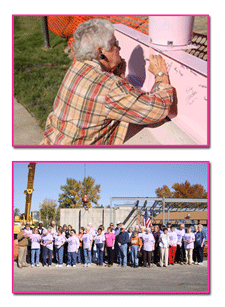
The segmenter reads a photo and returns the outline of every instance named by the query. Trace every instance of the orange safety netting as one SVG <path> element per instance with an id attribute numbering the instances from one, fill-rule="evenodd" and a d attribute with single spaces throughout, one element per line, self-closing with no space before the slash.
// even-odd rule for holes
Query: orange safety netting
<path id="1" fill-rule="evenodd" d="M 48 16 L 48 27 L 50 31 L 59 36 L 67 38 L 67 43 L 74 55 L 73 46 L 74 41 L 73 34 L 79 24 L 95 17 L 91 16 Z"/>
<path id="2" fill-rule="evenodd" d="M 120 23 L 135 29 L 143 33 L 148 34 L 148 20 L 143 19 L 135 16 L 98 16 L 101 18 L 106 19 L 112 22 L 113 23 Z"/>
<path id="3" fill-rule="evenodd" d="M 48 16 L 48 27 L 50 31 L 59 36 L 67 38 L 67 42 L 73 53 L 74 55 L 72 44 L 73 46 L 74 41 L 73 34 L 79 24 L 90 19 L 96 18 L 100 18 L 109 20 L 113 23 L 121 23 L 128 26 L 133 28 L 143 33 L 148 34 L 148 21 L 134 16 L 109 16 L 105 15 L 107 16 Z"/>
<path id="4" fill-rule="evenodd" d="M 48 28 L 55 34 L 62 37 L 69 38 L 67 37 L 72 37 L 74 32 L 79 24 L 90 19 L 94 19 L 93 18 L 92 16 L 48 16 Z"/>

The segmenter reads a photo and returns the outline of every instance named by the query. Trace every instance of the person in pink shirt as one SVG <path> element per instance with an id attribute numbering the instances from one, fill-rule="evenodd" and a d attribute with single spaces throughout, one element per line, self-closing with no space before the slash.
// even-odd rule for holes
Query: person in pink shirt
<path id="1" fill-rule="evenodd" d="M 71 265 L 74 267 L 76 267 L 77 259 L 78 250 L 80 245 L 79 237 L 76 235 L 76 231 L 73 229 L 71 229 L 70 233 L 70 237 L 65 241 L 68 243 L 67 254 L 67 267 L 70 267 Z"/>
<path id="2" fill-rule="evenodd" d="M 184 243 L 184 246 L 185 250 L 186 260 L 185 264 L 187 264 L 192 265 L 193 253 L 195 237 L 194 233 L 191 232 L 191 227 L 188 227 L 187 230 L 187 234 L 186 232 L 183 239 Z"/>
<path id="3" fill-rule="evenodd" d="M 113 265 L 114 253 L 115 238 L 115 234 L 112 232 L 112 228 L 110 227 L 108 227 L 107 230 L 108 231 L 105 236 L 106 241 L 106 245 L 108 260 L 108 266 L 111 267 Z"/>
<path id="4" fill-rule="evenodd" d="M 38 232 L 38 228 L 34 226 L 33 233 L 29 235 L 29 237 L 31 241 L 31 267 L 34 267 L 34 261 L 37 268 L 39 265 L 40 247 L 41 236 Z"/>
<path id="5" fill-rule="evenodd" d="M 168 263 L 172 265 L 174 265 L 175 258 L 177 246 L 177 233 L 175 232 L 175 228 L 176 227 L 172 226 L 171 225 L 170 232 L 168 230 L 169 240 L 170 238 L 169 245 L 169 261 Z"/>
<path id="6" fill-rule="evenodd" d="M 43 267 L 46 267 L 47 261 L 47 254 L 48 256 L 48 267 L 51 267 L 52 261 L 53 243 L 53 237 L 51 233 L 51 227 L 48 227 L 48 229 L 43 231 L 43 234 L 41 238 L 42 239 L 43 253 Z"/>
<path id="7" fill-rule="evenodd" d="M 95 235 L 94 239 L 97 249 L 97 266 L 102 267 L 103 265 L 103 255 L 105 243 L 105 237 L 103 233 L 102 228 L 98 228 L 98 230 L 96 236 Z"/>
<path id="8" fill-rule="evenodd" d="M 86 232 L 81 239 L 83 243 L 84 260 L 84 267 L 91 266 L 91 251 L 93 240 L 93 236 L 90 232 L 90 227 L 87 227 L 86 230 Z"/>
<path id="9" fill-rule="evenodd" d="M 88 223 L 87 228 L 88 226 L 90 230 L 89 231 L 92 235 L 93 236 L 97 235 L 96 234 L 96 230 L 93 228 L 92 223 Z"/>
<path id="10" fill-rule="evenodd" d="M 55 249 L 56 263 L 57 261 L 56 267 L 62 267 L 63 263 L 64 247 L 65 240 L 65 236 L 62 234 L 62 230 L 58 230 L 56 235 L 55 236 Z"/>
<path id="11" fill-rule="evenodd" d="M 152 233 L 151 232 L 151 228 L 148 227 L 146 230 L 146 233 L 142 236 L 143 244 L 143 263 L 144 267 L 146 267 L 148 261 L 148 267 L 152 266 L 151 265 L 152 253 L 153 250 L 154 252 L 155 244 L 155 239 Z"/>

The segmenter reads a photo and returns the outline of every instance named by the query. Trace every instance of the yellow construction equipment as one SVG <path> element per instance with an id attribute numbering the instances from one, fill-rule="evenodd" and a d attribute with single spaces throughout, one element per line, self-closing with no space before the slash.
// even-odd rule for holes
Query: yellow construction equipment
<path id="1" fill-rule="evenodd" d="M 33 186 L 34 182 L 35 171 L 36 163 L 29 163 L 28 168 L 29 169 L 28 174 L 27 189 L 23 192 L 26 194 L 25 209 L 25 213 L 24 213 L 20 216 L 15 216 L 14 221 L 14 236 L 18 234 L 21 226 L 25 225 L 26 221 L 29 221 L 31 226 L 35 222 L 33 219 L 33 214 L 31 214 L 31 205 L 32 195 L 34 190 Z M 34 210 L 32 213 L 35 212 Z"/>

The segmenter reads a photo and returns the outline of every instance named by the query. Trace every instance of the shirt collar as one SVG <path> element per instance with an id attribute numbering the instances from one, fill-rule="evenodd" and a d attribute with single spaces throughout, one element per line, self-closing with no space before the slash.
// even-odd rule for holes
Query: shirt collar
<path id="1" fill-rule="evenodd" d="M 91 60 L 85 60 L 84 62 L 88 64 L 101 70 L 102 70 L 102 68 L 100 63 L 97 59 L 93 59 Z"/>

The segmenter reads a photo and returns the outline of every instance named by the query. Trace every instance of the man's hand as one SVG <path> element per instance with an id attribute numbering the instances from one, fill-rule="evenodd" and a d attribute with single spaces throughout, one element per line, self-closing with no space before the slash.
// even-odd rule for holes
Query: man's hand
<path id="1" fill-rule="evenodd" d="M 160 72 L 162 72 L 166 74 L 168 74 L 165 60 L 163 59 L 161 55 L 155 55 L 151 54 L 149 58 L 150 63 L 149 66 L 148 70 L 155 76 L 156 75 Z"/>

